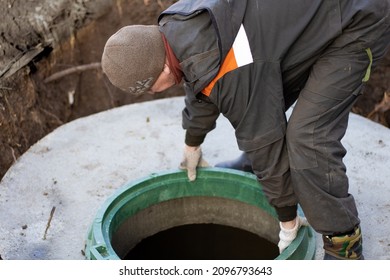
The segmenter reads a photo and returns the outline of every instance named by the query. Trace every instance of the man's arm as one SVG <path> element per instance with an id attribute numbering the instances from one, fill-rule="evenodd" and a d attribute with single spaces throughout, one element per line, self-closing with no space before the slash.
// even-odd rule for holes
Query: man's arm
<path id="1" fill-rule="evenodd" d="M 189 180 L 192 181 L 196 179 L 196 167 L 205 167 L 209 165 L 203 158 L 200 145 L 202 144 L 207 134 L 216 127 L 216 120 L 220 114 L 218 108 L 213 103 L 202 100 L 196 98 L 192 92 L 186 90 L 187 94 L 185 101 L 186 106 L 183 112 L 182 124 L 184 129 L 186 130 L 184 154 L 183 159 L 179 168 L 187 170 Z"/>

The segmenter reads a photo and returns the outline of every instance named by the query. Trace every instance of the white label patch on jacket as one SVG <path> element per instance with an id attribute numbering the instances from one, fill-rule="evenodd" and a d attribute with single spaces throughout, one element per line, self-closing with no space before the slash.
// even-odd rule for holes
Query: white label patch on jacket
<path id="1" fill-rule="evenodd" d="M 227 73 L 232 71 L 240 67 L 253 63 L 253 58 L 248 38 L 243 25 L 241 26 L 232 47 L 228 53 L 225 59 L 220 68 L 218 73 L 214 79 L 202 90 L 202 93 L 209 97 L 213 88 L 217 81 L 221 78 Z"/>
<path id="2" fill-rule="evenodd" d="M 241 26 L 235 40 L 233 44 L 233 48 L 234 54 L 236 61 L 238 67 L 240 67 L 253 63 L 253 58 L 249 43 L 249 41 L 245 30 L 243 25 L 241 25 Z"/>

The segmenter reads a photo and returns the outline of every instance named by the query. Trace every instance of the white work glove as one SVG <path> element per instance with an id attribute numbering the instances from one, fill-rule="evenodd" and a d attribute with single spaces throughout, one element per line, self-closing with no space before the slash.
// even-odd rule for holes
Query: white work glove
<path id="1" fill-rule="evenodd" d="M 188 170 L 187 171 L 187 173 L 189 181 L 194 181 L 196 178 L 196 168 L 199 167 L 207 167 L 210 165 L 203 159 L 202 154 L 201 147 L 199 146 L 193 147 L 185 145 L 184 151 L 183 160 L 180 164 L 180 169 Z"/>
<path id="2" fill-rule="evenodd" d="M 284 229 L 281 222 L 279 223 L 281 229 L 279 235 L 280 240 L 278 244 L 279 250 L 281 254 L 292 242 L 296 237 L 299 230 L 302 226 L 307 226 L 309 225 L 307 221 L 304 217 L 297 216 L 295 220 L 295 224 L 294 228 L 290 229 Z"/>

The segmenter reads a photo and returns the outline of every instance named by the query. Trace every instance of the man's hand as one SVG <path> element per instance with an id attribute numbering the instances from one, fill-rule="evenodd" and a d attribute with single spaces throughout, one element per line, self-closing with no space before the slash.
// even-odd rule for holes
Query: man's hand
<path id="1" fill-rule="evenodd" d="M 281 254 L 292 242 L 296 237 L 299 230 L 301 226 L 307 226 L 309 225 L 307 221 L 304 217 L 297 216 L 295 220 L 295 224 L 293 228 L 289 229 L 284 228 L 282 224 L 283 223 L 280 223 L 280 227 L 281 229 L 279 235 L 280 240 L 278 244 L 279 250 Z"/>
<path id="2" fill-rule="evenodd" d="M 185 145 L 184 152 L 183 160 L 180 165 L 179 167 L 182 169 L 187 170 L 188 178 L 190 181 L 194 181 L 196 178 L 196 168 L 199 167 L 207 167 L 210 165 L 202 158 L 202 154 L 201 147 L 199 146 L 193 147 Z"/>

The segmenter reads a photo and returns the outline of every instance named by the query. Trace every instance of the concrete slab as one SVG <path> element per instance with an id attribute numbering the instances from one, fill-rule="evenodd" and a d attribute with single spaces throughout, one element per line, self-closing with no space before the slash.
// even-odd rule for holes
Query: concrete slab
<path id="1" fill-rule="evenodd" d="M 101 205 L 115 190 L 130 181 L 144 177 L 154 172 L 176 169 L 181 159 L 184 135 L 181 125 L 181 111 L 184 105 L 182 96 L 155 101 L 128 105 L 76 120 L 60 127 L 31 147 L 10 169 L 0 183 L 0 254 L 5 259 L 70 259 L 75 260 L 84 259 L 82 252 L 88 228 Z M 390 155 L 390 136 L 389 129 L 351 113 L 350 125 L 343 141 L 349 152 L 345 160 L 350 178 L 351 192 L 356 198 L 362 221 L 366 259 L 390 259 L 390 189 L 387 184 Z M 234 158 L 240 154 L 234 136 L 234 130 L 223 116 L 218 119 L 217 128 L 207 136 L 203 149 L 206 158 L 211 165 L 221 161 Z M 315 258 L 322 259 L 320 237 L 318 240 L 318 252 Z M 45 233 L 52 208 L 56 207 L 50 225 Z"/>

